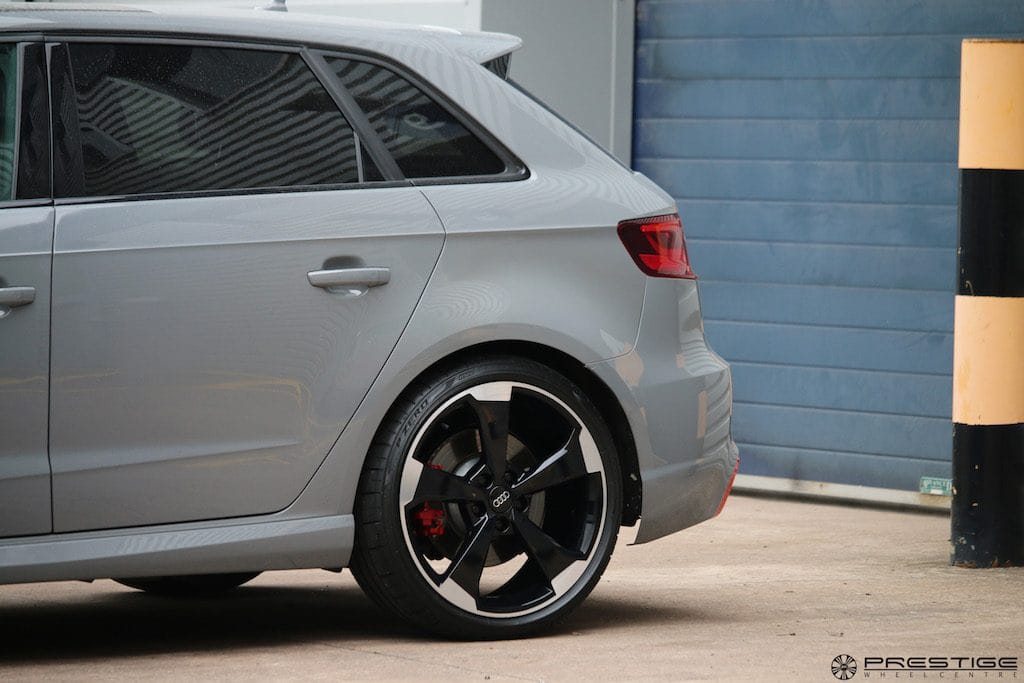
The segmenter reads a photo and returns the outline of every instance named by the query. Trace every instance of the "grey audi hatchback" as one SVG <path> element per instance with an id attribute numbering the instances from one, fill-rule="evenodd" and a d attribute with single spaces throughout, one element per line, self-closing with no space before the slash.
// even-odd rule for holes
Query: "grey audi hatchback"
<path id="1" fill-rule="evenodd" d="M 266 570 L 347 567 L 377 603 L 425 629 L 450 637 L 502 639 L 534 632 L 568 613 L 593 589 L 609 559 L 620 527 L 639 525 L 635 542 L 644 543 L 713 517 L 725 503 L 739 460 L 730 432 L 730 369 L 705 343 L 696 286 L 674 200 L 644 177 L 624 167 L 505 78 L 519 39 L 506 35 L 359 23 L 264 12 L 181 12 L 5 4 L 0 12 L 0 531 L 0 583 L 112 578 L 149 592 L 184 595 L 230 589 Z"/>

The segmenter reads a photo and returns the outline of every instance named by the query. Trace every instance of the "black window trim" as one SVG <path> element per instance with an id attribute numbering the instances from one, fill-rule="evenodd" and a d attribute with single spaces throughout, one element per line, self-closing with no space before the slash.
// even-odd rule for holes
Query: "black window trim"
<path id="1" fill-rule="evenodd" d="M 52 139 L 52 104 L 50 96 L 49 57 L 45 41 L 41 40 L 24 40 L 19 42 L 19 57 L 21 65 L 19 76 L 18 102 L 19 116 L 18 129 L 19 139 L 15 170 L 17 177 L 15 188 L 17 199 L 23 201 L 44 201 L 48 204 L 52 204 L 53 190 Z M 22 162 L 26 146 L 33 144 L 32 138 L 24 139 L 26 118 L 35 123 L 42 119 L 42 130 L 38 132 L 39 151 L 46 168 L 40 170 L 40 177 L 26 176 Z M 41 71 L 41 82 L 36 85 L 42 90 L 40 94 L 42 100 L 36 108 L 25 109 L 25 84 L 22 79 L 28 63 L 27 53 L 30 47 L 37 48 L 41 52 L 36 56 L 41 60 L 35 64 Z M 25 191 L 24 181 L 37 181 Z M 22 196 L 30 193 L 38 196 Z"/>
<path id="2" fill-rule="evenodd" d="M 506 169 L 496 174 L 481 174 L 407 179 L 414 186 L 422 186 L 519 181 L 527 179 L 530 175 L 528 167 L 486 128 L 455 103 L 450 98 L 409 68 L 397 61 L 378 54 L 338 48 L 310 48 L 310 52 L 317 60 L 324 72 L 322 76 L 330 81 L 329 88 L 344 92 L 344 99 L 359 110 L 359 119 L 367 126 L 366 134 L 373 136 L 387 155 L 391 156 L 352 97 L 334 75 L 325 61 L 329 57 L 348 59 L 371 64 L 390 70 L 422 91 L 479 140 L 504 163 Z"/>
<path id="3" fill-rule="evenodd" d="M 348 121 L 358 139 L 363 134 L 352 122 L 350 112 L 341 106 L 330 83 L 326 83 L 308 59 L 308 49 L 300 45 L 242 41 L 213 37 L 183 37 L 179 35 L 151 34 L 133 34 L 129 35 L 107 32 L 55 32 L 46 34 L 41 38 L 48 50 L 67 43 L 146 44 L 175 45 L 247 50 L 257 50 L 298 55 L 339 107 L 340 112 Z M 111 195 L 89 195 L 66 197 L 58 197 L 57 178 L 51 185 L 51 199 L 46 202 L 58 206 L 135 201 L 272 194 L 322 192 L 345 190 L 409 187 L 413 184 L 402 176 L 388 178 L 383 168 L 384 180 L 328 184 L 182 191 Z M 360 140 L 380 168 L 380 163 L 366 139 Z M 51 101 L 50 131 L 54 135 L 53 117 L 54 106 Z M 57 74 L 48 69 L 51 90 Z M 57 154 L 57 145 L 51 143 L 52 154 Z M 51 159 L 51 168 L 55 167 L 56 159 Z"/>
<path id="4" fill-rule="evenodd" d="M 406 181 L 398 165 L 369 122 L 365 114 L 348 91 L 334 77 L 321 53 L 303 49 L 301 54 L 309 67 L 343 113 L 356 133 L 357 139 L 364 143 L 372 159 L 386 180 L 397 181 Z"/>

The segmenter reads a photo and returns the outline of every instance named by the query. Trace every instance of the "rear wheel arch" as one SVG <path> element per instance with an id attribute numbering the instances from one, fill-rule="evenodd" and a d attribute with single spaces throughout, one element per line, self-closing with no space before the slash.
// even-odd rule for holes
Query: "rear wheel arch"
<path id="1" fill-rule="evenodd" d="M 393 402 L 381 423 L 386 424 L 395 406 L 401 404 L 408 392 L 427 378 L 452 366 L 495 357 L 523 358 L 537 362 L 563 375 L 578 386 L 597 409 L 611 433 L 622 474 L 623 504 L 621 526 L 633 526 L 638 522 L 642 503 L 642 484 L 633 430 L 619 401 L 608 385 L 582 363 L 565 352 L 541 343 L 518 340 L 501 340 L 485 342 L 462 348 L 436 360 L 414 377 Z"/>
<path id="2" fill-rule="evenodd" d="M 571 612 L 597 584 L 612 554 L 622 517 L 622 488 L 618 455 L 607 422 L 583 389 L 550 366 L 518 355 L 485 353 L 464 356 L 413 383 L 391 410 L 376 435 L 360 480 L 355 506 L 355 547 L 349 567 L 365 593 L 383 608 L 436 634 L 473 640 L 525 636 L 555 623 Z"/>

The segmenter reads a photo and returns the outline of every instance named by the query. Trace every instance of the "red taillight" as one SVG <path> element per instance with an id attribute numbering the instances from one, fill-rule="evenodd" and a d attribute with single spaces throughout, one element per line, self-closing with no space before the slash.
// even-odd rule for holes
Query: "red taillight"
<path id="1" fill-rule="evenodd" d="M 619 237 L 639 268 L 647 275 L 658 277 L 696 279 L 696 275 L 690 265 L 681 223 L 678 213 L 623 221 L 618 224 Z"/>

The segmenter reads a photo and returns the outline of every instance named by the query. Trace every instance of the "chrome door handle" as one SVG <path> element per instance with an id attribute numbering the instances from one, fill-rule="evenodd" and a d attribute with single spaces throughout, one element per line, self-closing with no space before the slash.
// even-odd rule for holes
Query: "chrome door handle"
<path id="1" fill-rule="evenodd" d="M 374 287 L 383 285 L 388 283 L 390 279 L 390 269 L 385 267 L 355 267 L 351 268 L 320 270 L 315 270 L 307 273 L 307 277 L 310 284 L 316 287 L 328 289 L 338 287 Z"/>
<path id="2" fill-rule="evenodd" d="M 35 287 L 6 287 L 0 289 L 0 306 L 8 308 L 13 308 L 30 304 L 35 300 L 36 292 Z"/>

